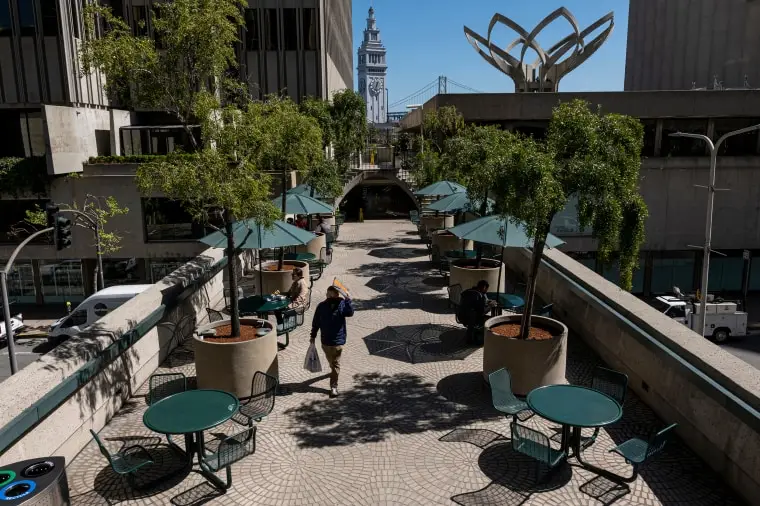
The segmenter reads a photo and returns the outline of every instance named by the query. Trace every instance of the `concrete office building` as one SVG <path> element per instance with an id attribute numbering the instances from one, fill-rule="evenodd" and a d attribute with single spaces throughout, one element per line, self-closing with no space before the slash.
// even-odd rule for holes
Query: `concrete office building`
<path id="1" fill-rule="evenodd" d="M 439 94 L 424 105 L 425 110 L 454 105 L 469 123 L 492 124 L 539 137 L 543 136 L 554 106 L 560 102 L 580 98 L 601 106 L 604 111 L 627 114 L 639 118 L 645 129 L 640 188 L 649 209 L 645 242 L 642 247 L 640 266 L 634 277 L 634 293 L 649 294 L 670 292 L 675 284 L 685 291 L 697 288 L 701 269 L 702 252 L 689 246 L 703 244 L 706 201 L 706 189 L 694 186 L 708 184 L 709 158 L 704 143 L 684 138 L 671 138 L 667 134 L 679 131 L 702 133 L 716 139 L 726 132 L 760 123 L 760 91 L 692 91 L 492 94 Z M 749 249 L 753 257 L 750 273 L 750 290 L 760 290 L 760 212 L 757 205 L 760 200 L 760 134 L 754 132 L 729 139 L 721 150 L 718 162 L 716 186 L 730 191 L 716 193 L 712 247 L 728 256 L 712 256 L 710 268 L 710 291 L 717 293 L 741 290 L 744 270 L 742 250 Z M 618 279 L 615 265 L 603 266 L 596 258 L 596 245 L 589 230 L 579 229 L 573 203 L 554 221 L 551 232 L 567 241 L 562 249 L 573 254 L 576 259 L 613 280 Z M 419 129 L 421 111 L 413 111 L 400 122 L 403 129 L 414 131 Z"/>
<path id="2" fill-rule="evenodd" d="M 628 91 L 649 90 L 670 90 L 700 88 L 760 88 L 760 3 L 756 0 L 630 0 L 624 89 Z"/>
<path id="3" fill-rule="evenodd" d="M 113 196 L 131 212 L 113 219 L 108 226 L 123 235 L 122 249 L 105 262 L 106 283 L 156 281 L 203 249 L 196 241 L 206 233 L 203 226 L 193 222 L 178 204 L 161 198 L 142 199 L 133 183 L 135 165 L 89 165 L 89 157 L 167 153 L 185 142 L 182 131 L 171 125 L 176 122 L 160 113 L 126 111 L 112 105 L 103 91 L 103 75 L 81 77 L 77 51 L 83 29 L 81 16 L 83 0 L 0 0 L 0 133 L 0 158 L 17 157 L 29 159 L 30 170 L 37 170 L 45 185 L 37 193 L 17 195 L 11 188 L 0 188 L 0 267 L 20 240 L 8 232 L 24 217 L 26 210 L 49 201 L 81 204 L 87 195 Z M 280 92 L 298 101 L 305 96 L 330 97 L 334 91 L 353 87 L 351 0 L 249 0 L 238 48 L 241 79 L 248 81 L 253 98 Z M 75 227 L 73 248 L 60 252 L 43 243 L 32 244 L 23 251 L 10 278 L 11 298 L 22 303 L 57 303 L 67 300 L 75 302 L 90 293 L 94 284 L 95 251 L 91 233 Z M 150 14 L 152 0 L 100 0 L 122 15 L 135 31 L 153 35 Z M 59 177 L 74 173 L 82 177 Z"/>

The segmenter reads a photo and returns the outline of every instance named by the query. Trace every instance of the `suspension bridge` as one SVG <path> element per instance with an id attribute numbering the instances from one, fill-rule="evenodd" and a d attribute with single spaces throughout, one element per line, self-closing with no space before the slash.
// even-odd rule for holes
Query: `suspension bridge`
<path id="1" fill-rule="evenodd" d="M 457 82 L 445 76 L 440 76 L 416 91 L 401 99 L 392 103 L 388 107 L 388 112 L 389 121 L 399 121 L 403 116 L 407 114 L 407 106 L 417 104 L 423 104 L 437 94 L 456 93 L 483 93 L 480 91 Z"/>

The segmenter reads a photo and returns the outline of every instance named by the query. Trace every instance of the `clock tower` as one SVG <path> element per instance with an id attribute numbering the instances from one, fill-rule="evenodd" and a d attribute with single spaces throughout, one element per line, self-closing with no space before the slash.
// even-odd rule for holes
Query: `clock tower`
<path id="1" fill-rule="evenodd" d="M 362 43 L 358 50 L 358 91 L 365 100 L 367 109 L 367 119 L 369 123 L 382 124 L 387 123 L 387 77 L 386 50 L 380 39 L 380 32 L 376 24 L 374 8 L 370 7 Z"/>

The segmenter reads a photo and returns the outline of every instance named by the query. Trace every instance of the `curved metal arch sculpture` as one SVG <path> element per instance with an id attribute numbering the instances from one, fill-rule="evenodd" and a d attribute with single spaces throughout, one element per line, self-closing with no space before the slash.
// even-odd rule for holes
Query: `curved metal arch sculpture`
<path id="1" fill-rule="evenodd" d="M 581 31 L 577 21 L 570 11 L 562 6 L 547 16 L 530 32 L 509 18 L 499 13 L 494 14 L 489 24 L 486 38 L 464 25 L 465 37 L 477 52 L 490 64 L 514 80 L 516 92 L 557 92 L 560 80 L 566 75 L 587 60 L 608 38 L 614 28 L 614 13 L 610 12 Z M 551 23 L 560 18 L 566 19 L 574 31 L 545 51 L 535 40 L 539 33 Z M 493 29 L 500 24 L 506 26 L 518 34 L 518 37 L 503 49 L 496 45 L 492 40 Z M 524 60 L 528 49 L 533 49 L 538 56 L 533 63 L 526 64 Z M 599 35 L 589 42 L 585 41 L 586 37 L 605 24 L 609 24 Z M 522 44 L 519 59 L 509 53 Z M 572 48 L 572 54 L 561 60 Z"/>

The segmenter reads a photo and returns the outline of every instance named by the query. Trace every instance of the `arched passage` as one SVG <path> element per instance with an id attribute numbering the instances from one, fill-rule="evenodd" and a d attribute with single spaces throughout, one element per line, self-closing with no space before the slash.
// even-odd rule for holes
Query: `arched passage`
<path id="1" fill-rule="evenodd" d="M 359 209 L 363 209 L 364 219 L 378 219 L 400 217 L 408 217 L 411 210 L 419 209 L 417 201 L 407 184 L 396 177 L 394 171 L 364 171 L 356 176 L 346 185 L 344 194 L 337 200 L 337 205 L 349 221 L 356 221 L 359 217 Z"/>

